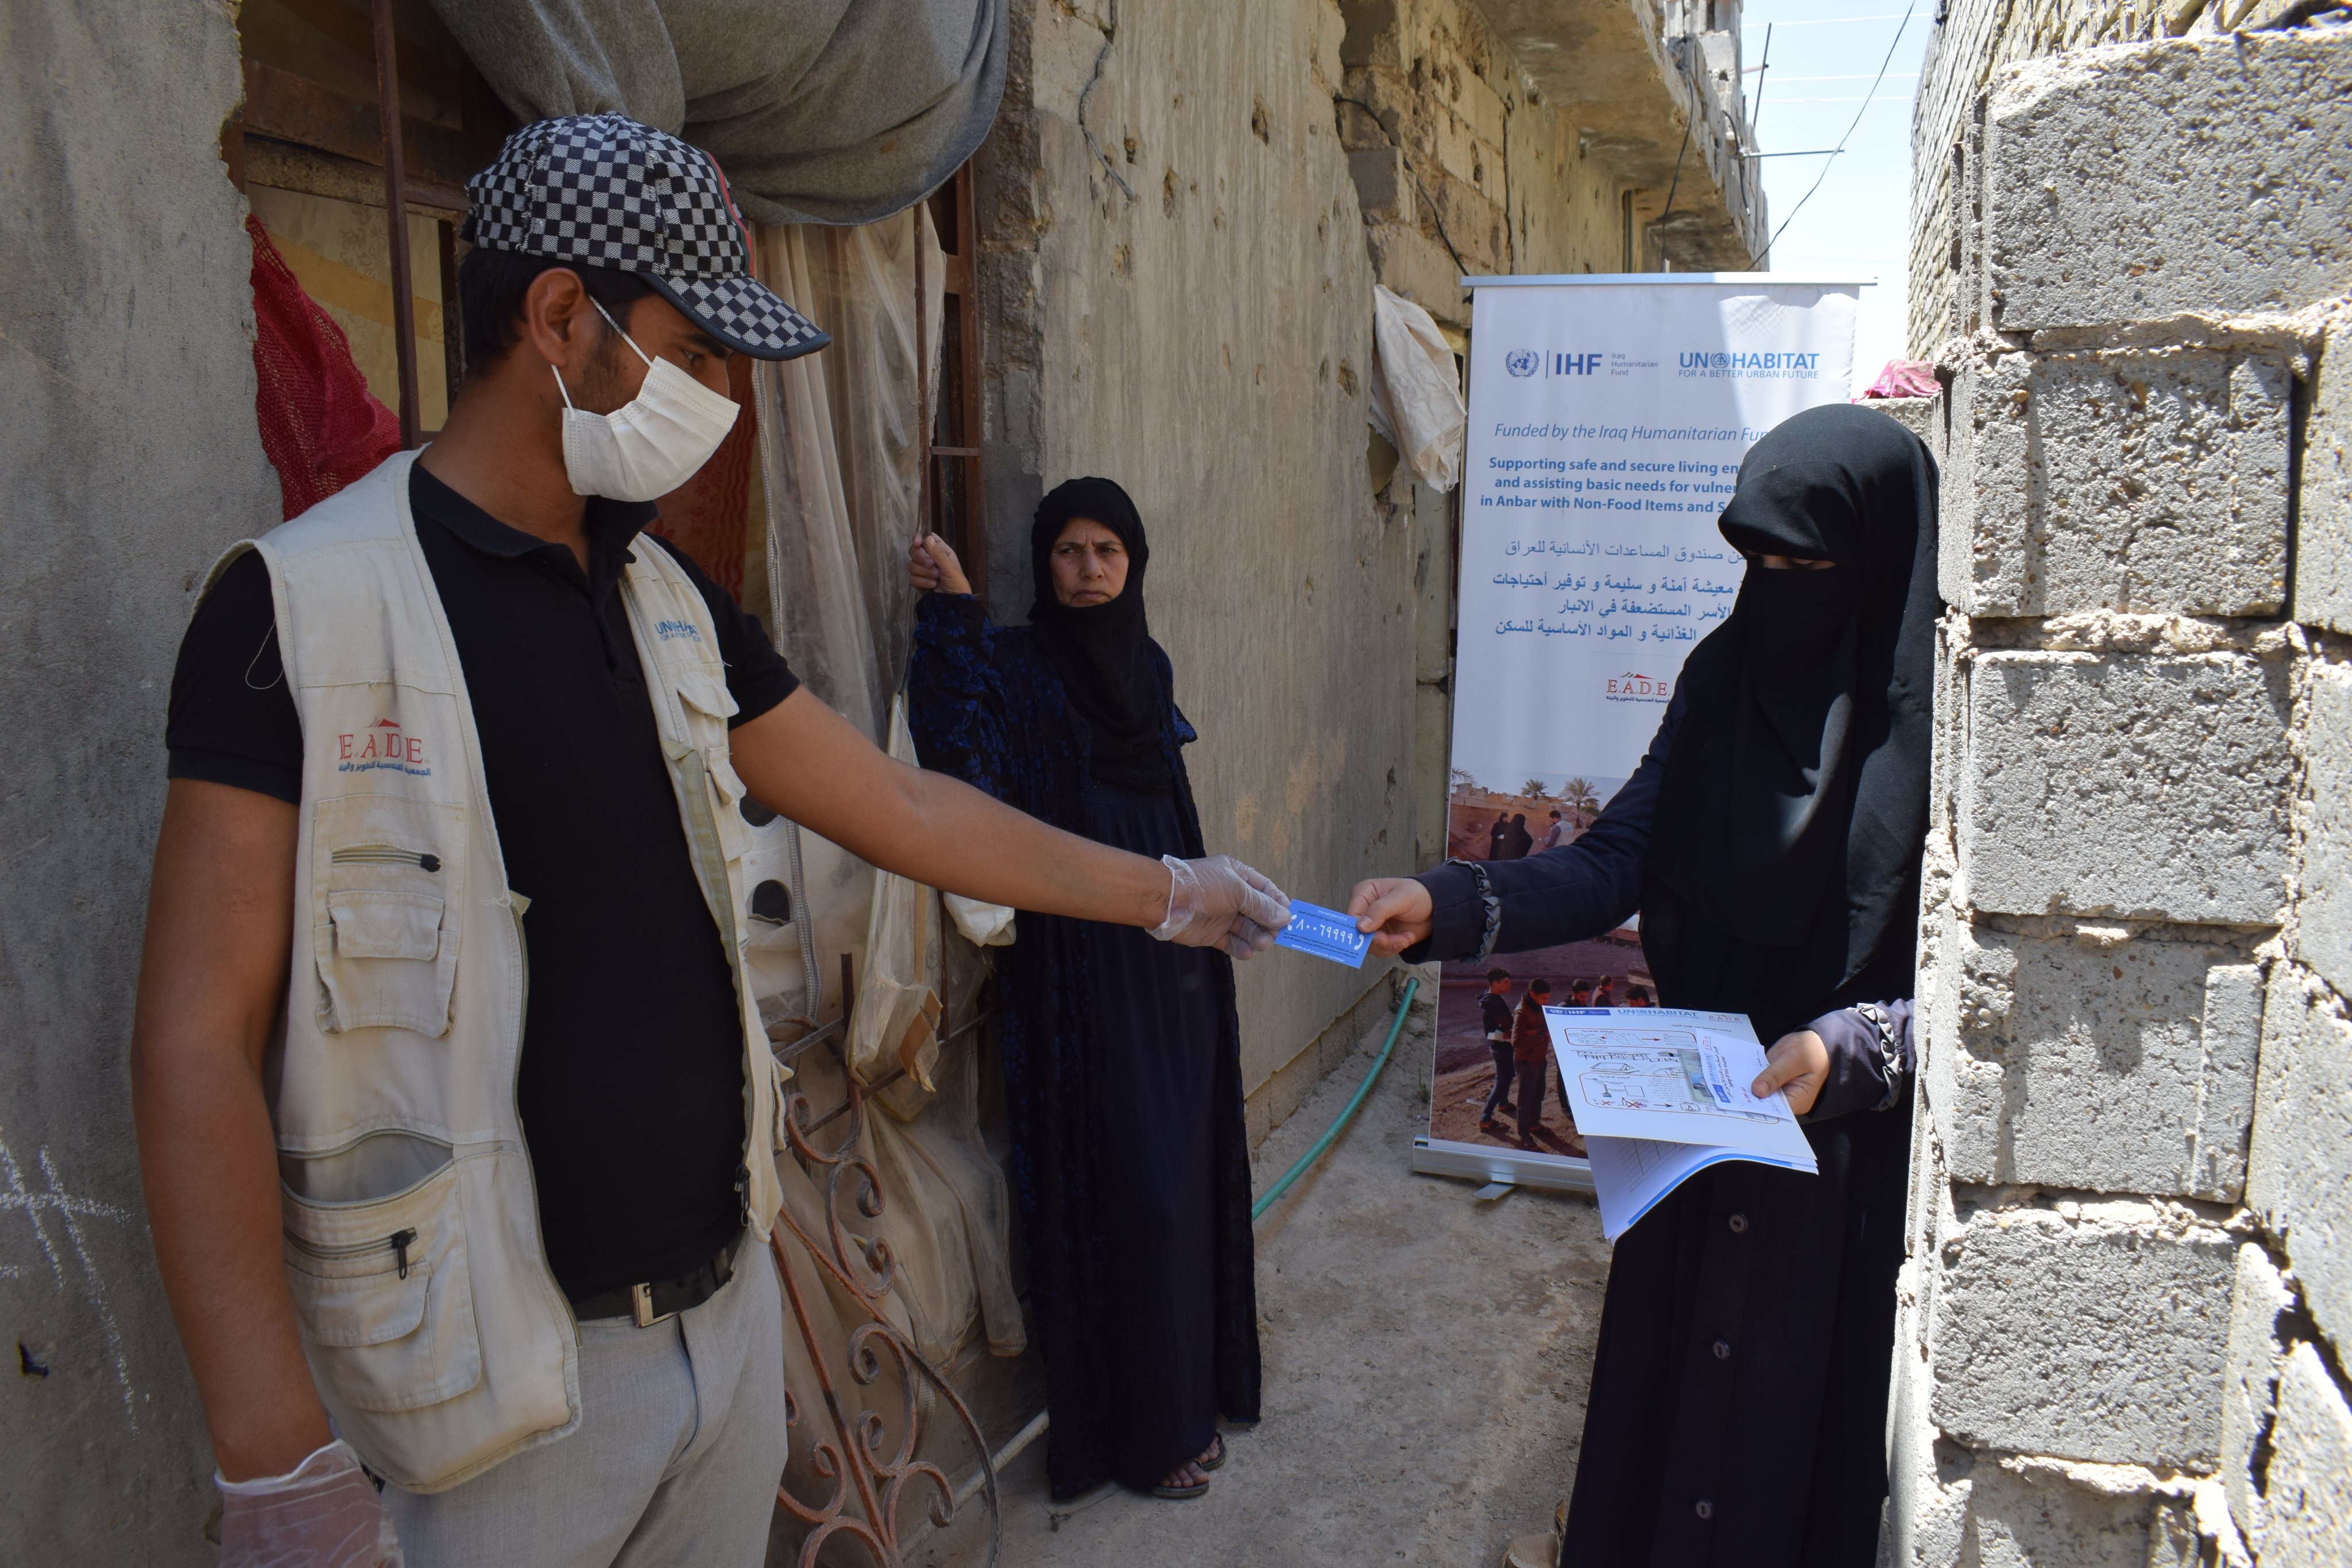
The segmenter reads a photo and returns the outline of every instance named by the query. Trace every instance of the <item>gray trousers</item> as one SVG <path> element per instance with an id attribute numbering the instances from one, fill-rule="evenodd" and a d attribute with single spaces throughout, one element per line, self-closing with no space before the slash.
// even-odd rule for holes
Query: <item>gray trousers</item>
<path id="1" fill-rule="evenodd" d="M 410 1568 L 758 1568 L 764 1560 L 776 1491 L 786 1460 L 781 1290 L 768 1249 L 747 1237 L 738 1249 L 733 1279 L 706 1303 L 644 1330 L 624 1318 L 580 1323 L 582 1423 L 570 1437 L 527 1451 L 446 1492 L 423 1496 L 388 1486 L 383 1492 Z"/>

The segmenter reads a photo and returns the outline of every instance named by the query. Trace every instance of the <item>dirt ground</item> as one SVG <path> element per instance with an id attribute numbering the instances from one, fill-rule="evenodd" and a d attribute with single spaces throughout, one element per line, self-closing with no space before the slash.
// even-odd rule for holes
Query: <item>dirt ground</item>
<path id="1" fill-rule="evenodd" d="M 1040 1441 L 1007 1469 L 1003 1568 L 1266 1568 L 1376 1563 L 1494 1568 L 1511 1537 L 1541 1532 L 1572 1485 L 1609 1252 L 1589 1198 L 1523 1189 L 1481 1203 L 1470 1185 L 1410 1173 L 1411 1140 L 1427 1125 L 1432 1011 L 1422 1009 L 1352 1128 L 1258 1226 L 1259 1292 L 1265 1365 L 1264 1419 L 1255 1430 L 1228 1432 L 1230 1459 L 1202 1500 L 1171 1503 L 1110 1488 L 1062 1505 L 1049 1500 Z M 1380 1040 L 1375 1033 L 1259 1151 L 1255 1176 L 1261 1191 L 1305 1151 L 1354 1092 Z M 914 1560 L 939 1568 L 984 1563 L 985 1533 L 977 1502 Z"/>

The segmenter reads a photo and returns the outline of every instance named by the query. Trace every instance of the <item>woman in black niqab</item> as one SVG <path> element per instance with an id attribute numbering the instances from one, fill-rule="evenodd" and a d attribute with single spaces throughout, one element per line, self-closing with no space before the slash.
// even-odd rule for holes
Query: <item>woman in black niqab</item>
<path id="1" fill-rule="evenodd" d="M 1767 1040 L 1821 1010 L 1822 1002 L 1907 994 L 1927 797 L 1935 597 L 1935 466 L 1918 440 L 1877 411 L 1841 404 L 1808 411 L 1778 426 L 1749 452 L 1718 528 L 1752 562 L 1769 556 L 1801 563 L 1788 570 L 1748 570 L 1729 618 L 1693 651 L 1679 681 L 1685 709 L 1657 799 L 1657 829 L 1643 899 L 1643 943 L 1660 982 L 1684 998 L 1669 1005 L 1748 1011 Z"/>
<path id="2" fill-rule="evenodd" d="M 1198 1496 L 1224 1456 L 1216 1420 L 1256 1420 L 1260 1388 L 1248 1155 L 1231 961 L 1218 951 L 1154 942 L 1140 930 L 1019 912 L 1014 944 L 997 950 L 997 1030 L 1028 1274 L 1030 1314 L 1043 1355 L 1051 1422 L 1046 1454 L 1054 1494 L 1069 1498 L 1109 1479 L 1170 1498 Z M 1062 829 L 1153 857 L 1206 852 L 1181 750 L 1196 735 L 1174 704 L 1172 665 L 1149 632 L 1143 600 L 1150 545 L 1133 501 L 1109 479 L 1080 478 L 1055 487 L 1037 508 L 1031 538 L 1034 598 L 1025 627 L 991 623 L 943 540 L 929 538 L 909 556 L 919 601 L 908 710 L 921 759 Z M 1081 519 L 1116 534 L 1127 564 L 1120 591 L 1098 603 L 1064 603 L 1055 587 L 1052 553 Z"/>
<path id="3" fill-rule="evenodd" d="M 1636 913 L 1661 1006 L 1748 1013 L 1805 1122 L 1818 1176 L 1731 1161 L 1689 1178 L 1618 1239 L 1604 1306 L 1562 1562 L 1615 1568 L 1870 1568 L 1886 1484 L 1884 1437 L 1909 1150 L 1910 1026 L 1920 872 L 1927 812 L 1936 540 L 1936 472 L 1924 445 L 1881 412 L 1841 403 L 1798 413 L 1751 448 L 1718 528 L 1748 564 L 1730 615 L 1692 652 L 1648 755 L 1585 835 L 1530 858 L 1363 883 L 1352 901 L 1411 961 L 1544 948 L 1602 935 Z"/>
<path id="4" fill-rule="evenodd" d="M 1162 701 L 1148 650 L 1152 650 L 1143 597 L 1150 549 L 1139 514 L 1124 489 L 1110 479 L 1085 476 L 1061 484 L 1042 501 L 1034 515 L 1031 538 L 1034 598 L 1029 618 L 1039 645 L 1060 676 L 1071 706 L 1086 721 L 1090 737 L 1089 772 L 1100 781 L 1141 794 L 1166 795 L 1171 778 L 1161 750 Z M 1051 554 L 1069 523 L 1088 518 L 1110 529 L 1119 539 L 1129 562 L 1121 591 L 1106 604 L 1076 606 L 1060 603 L 1052 579 Z"/>

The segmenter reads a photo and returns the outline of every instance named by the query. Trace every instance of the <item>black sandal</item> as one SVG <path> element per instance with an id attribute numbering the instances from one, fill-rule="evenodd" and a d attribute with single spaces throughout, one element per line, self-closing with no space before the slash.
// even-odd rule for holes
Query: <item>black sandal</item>
<path id="1" fill-rule="evenodd" d="M 1223 1466 L 1227 1457 L 1225 1447 L 1221 1434 L 1213 1434 L 1212 1448 L 1207 1457 L 1196 1458 L 1193 1462 L 1204 1472 L 1215 1470 Z"/>
<path id="2" fill-rule="evenodd" d="M 1157 1484 L 1150 1489 L 1150 1495 L 1159 1499 L 1171 1500 L 1190 1500 L 1205 1495 L 1209 1489 L 1209 1483 L 1204 1480 L 1195 1485 L 1187 1487 L 1164 1484 Z"/>

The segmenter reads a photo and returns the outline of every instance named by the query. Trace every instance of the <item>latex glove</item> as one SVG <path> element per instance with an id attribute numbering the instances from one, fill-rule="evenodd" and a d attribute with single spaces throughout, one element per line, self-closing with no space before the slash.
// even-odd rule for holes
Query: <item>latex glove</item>
<path id="1" fill-rule="evenodd" d="M 340 1438 L 314 1451 L 290 1473 L 234 1483 L 215 1476 L 223 1498 L 220 1568 L 405 1568 L 390 1515 L 351 1446 Z"/>
<path id="2" fill-rule="evenodd" d="M 1171 884 L 1167 918 L 1150 933 L 1156 939 L 1195 946 L 1218 946 L 1236 959 L 1245 959 L 1273 945 L 1275 935 L 1290 923 L 1289 898 L 1268 879 L 1234 857 L 1222 855 L 1190 861 L 1164 854 L 1161 861 L 1171 870 Z"/>

